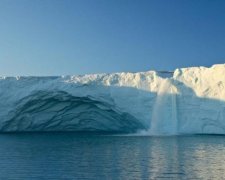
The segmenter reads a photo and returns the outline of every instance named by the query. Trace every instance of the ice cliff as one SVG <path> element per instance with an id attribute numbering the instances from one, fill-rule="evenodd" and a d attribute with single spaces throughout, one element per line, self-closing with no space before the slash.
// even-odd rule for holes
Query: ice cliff
<path id="1" fill-rule="evenodd" d="M 177 69 L 173 72 L 159 72 L 153 71 L 133 73 L 98 74 L 78 76 L 40 77 L 0 77 L 0 132 L 26 131 L 88 131 L 124 133 L 133 133 L 137 132 L 152 135 L 183 134 L 189 133 L 192 134 L 198 133 L 202 134 L 225 134 L 225 64 L 209 67 L 196 67 Z"/>

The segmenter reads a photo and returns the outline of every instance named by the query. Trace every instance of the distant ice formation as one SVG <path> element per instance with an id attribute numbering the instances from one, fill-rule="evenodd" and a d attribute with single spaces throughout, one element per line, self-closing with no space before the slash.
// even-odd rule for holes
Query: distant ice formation
<path id="1" fill-rule="evenodd" d="M 126 73 L 100 74 L 77 76 L 45 77 L 0 77 L 0 132 L 27 131 L 91 131 L 98 132 L 129 133 L 144 132 L 149 135 L 199 134 L 225 134 L 225 64 L 215 65 L 209 68 L 203 67 L 196 67 L 177 69 L 173 72 L 159 72 L 153 71 L 134 73 Z"/>

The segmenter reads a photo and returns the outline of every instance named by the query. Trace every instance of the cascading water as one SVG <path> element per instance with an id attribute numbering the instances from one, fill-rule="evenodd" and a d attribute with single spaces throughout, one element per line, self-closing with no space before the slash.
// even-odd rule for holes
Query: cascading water
<path id="1" fill-rule="evenodd" d="M 176 134 L 178 133 L 178 127 L 177 112 L 177 101 L 176 103 L 177 89 L 174 87 L 176 86 L 171 86 L 171 92 L 172 104 L 171 109 L 172 107 L 172 119 L 171 126 L 172 124 L 172 129 L 171 133 Z"/>
<path id="2" fill-rule="evenodd" d="M 156 99 L 155 104 L 153 108 L 153 110 L 151 122 L 151 126 L 149 132 L 151 135 L 164 134 L 177 134 L 177 121 L 176 102 L 176 90 L 172 83 L 170 79 L 166 78 L 167 79 L 163 79 L 159 88 Z"/>

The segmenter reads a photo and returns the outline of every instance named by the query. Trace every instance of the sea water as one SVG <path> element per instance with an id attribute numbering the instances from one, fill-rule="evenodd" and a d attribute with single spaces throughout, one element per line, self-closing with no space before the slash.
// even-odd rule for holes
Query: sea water
<path id="1" fill-rule="evenodd" d="M 119 136 L 84 133 L 80 134 L 76 133 L 10 133 L 10 134 L 0 134 L 0 179 L 88 179 L 169 179 L 223 179 L 225 176 L 225 136 L 215 136 L 205 135 L 156 137 L 146 136 Z"/>

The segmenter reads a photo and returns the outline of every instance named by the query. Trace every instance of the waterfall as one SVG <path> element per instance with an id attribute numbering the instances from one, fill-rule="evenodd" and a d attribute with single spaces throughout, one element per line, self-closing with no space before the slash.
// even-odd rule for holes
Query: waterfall
<path id="1" fill-rule="evenodd" d="M 164 134 L 177 134 L 177 116 L 176 97 L 176 90 L 172 83 L 170 79 L 166 78 L 167 79 L 163 79 L 158 90 L 156 100 L 153 109 L 152 113 L 151 126 L 149 132 L 151 135 Z"/>
<path id="2" fill-rule="evenodd" d="M 172 104 L 171 109 L 172 107 L 172 119 L 173 125 L 172 123 L 173 131 L 173 132 L 171 133 L 176 134 L 178 133 L 178 127 L 177 112 L 177 104 L 176 99 L 177 95 L 176 90 L 174 86 L 171 86 L 171 92 Z"/>

